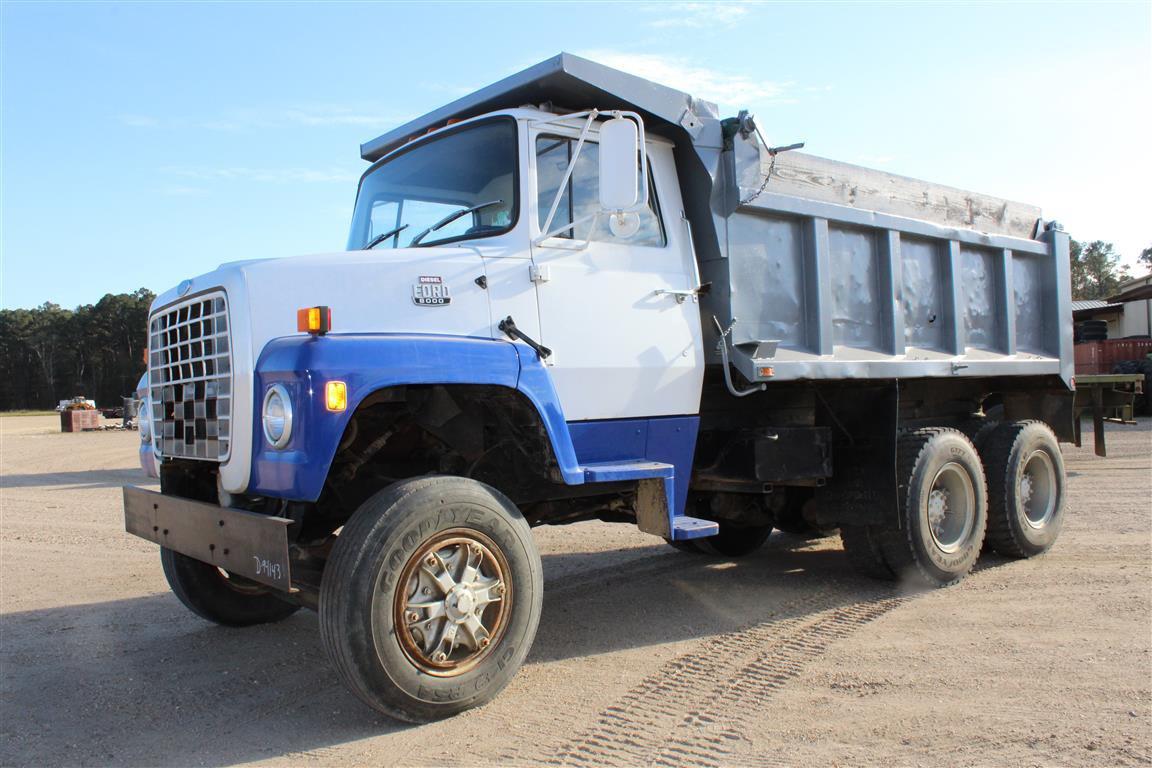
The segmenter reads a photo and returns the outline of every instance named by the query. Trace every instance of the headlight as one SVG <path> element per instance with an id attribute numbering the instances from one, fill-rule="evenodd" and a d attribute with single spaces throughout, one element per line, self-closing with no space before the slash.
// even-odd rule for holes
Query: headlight
<path id="1" fill-rule="evenodd" d="M 265 438 L 272 447 L 278 449 L 284 448 L 290 440 L 293 420 L 292 404 L 287 390 L 282 384 L 275 384 L 267 390 L 263 403 L 262 419 Z"/>
<path id="2" fill-rule="evenodd" d="M 151 425 L 150 421 L 151 411 L 150 401 L 146 398 L 139 402 L 136 418 L 139 435 L 142 442 L 147 443 L 151 443 Z"/>

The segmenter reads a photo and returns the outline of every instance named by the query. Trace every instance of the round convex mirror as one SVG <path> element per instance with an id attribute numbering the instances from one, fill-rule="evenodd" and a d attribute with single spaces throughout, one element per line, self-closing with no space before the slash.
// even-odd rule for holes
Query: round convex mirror
<path id="1" fill-rule="evenodd" d="M 638 213 L 614 213 L 609 216 L 609 230 L 614 237 L 621 238 L 629 238 L 635 235 L 639 231 L 641 222 Z"/>

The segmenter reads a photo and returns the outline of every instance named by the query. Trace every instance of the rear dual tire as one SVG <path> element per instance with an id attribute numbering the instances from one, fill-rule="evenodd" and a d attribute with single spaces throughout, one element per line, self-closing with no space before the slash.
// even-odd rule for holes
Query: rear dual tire
<path id="1" fill-rule="evenodd" d="M 1002 423 L 990 422 L 974 432 L 975 443 L 959 431 L 943 428 L 918 429 L 901 438 L 898 450 L 901 525 L 899 531 L 881 526 L 843 526 L 841 532 L 844 547 L 855 569 L 873 578 L 909 581 L 932 587 L 951 585 L 965 576 L 974 565 L 983 546 L 1007 557 L 1028 558 L 1044 553 L 1055 543 L 1062 525 L 1065 505 L 1065 471 L 1056 436 L 1046 424 L 1034 420 Z"/>
<path id="2" fill-rule="evenodd" d="M 900 529 L 893 529 L 882 526 L 843 526 L 840 534 L 851 561 L 864 574 L 875 578 L 896 579 L 929 587 L 941 587 L 955 583 L 969 573 L 979 557 L 987 523 L 988 508 L 985 476 L 979 454 L 969 438 L 957 430 L 945 428 L 922 428 L 900 437 L 897 454 Z"/>
<path id="3" fill-rule="evenodd" d="M 1056 437 L 1047 425 L 1038 421 L 1019 421 L 1000 424 L 981 443 L 980 451 L 988 477 L 989 515 L 986 542 L 987 547 L 1004 556 L 1019 558 L 1032 557 L 1046 552 L 1055 542 L 1062 527 L 1065 505 L 1065 469 Z"/>

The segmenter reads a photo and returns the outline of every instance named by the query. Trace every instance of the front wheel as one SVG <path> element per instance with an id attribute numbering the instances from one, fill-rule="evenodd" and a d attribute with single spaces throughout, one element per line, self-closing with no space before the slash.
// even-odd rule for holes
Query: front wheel
<path id="1" fill-rule="evenodd" d="M 452 715 L 490 700 L 507 684 L 525 658 L 535 636 L 542 605 L 542 565 L 525 519 L 506 497 L 482 483 L 459 477 L 430 477 L 398 483 L 370 498 L 357 510 L 338 537 L 322 579 L 319 613 L 322 643 L 340 678 L 357 696 L 378 711 L 409 722 L 426 722 Z"/>
<path id="2" fill-rule="evenodd" d="M 276 597 L 270 589 L 250 580 L 230 574 L 217 567 L 162 547 L 161 558 L 163 571 L 172 591 L 185 606 L 200 617 L 220 625 L 239 627 L 281 621 L 299 610 L 299 606 L 284 601 Z"/>

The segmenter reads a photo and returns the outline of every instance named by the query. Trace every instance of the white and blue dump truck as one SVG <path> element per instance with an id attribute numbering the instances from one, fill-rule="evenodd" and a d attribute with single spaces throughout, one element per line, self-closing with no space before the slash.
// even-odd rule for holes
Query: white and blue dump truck
<path id="1" fill-rule="evenodd" d="M 1074 439 L 1068 236 L 1032 207 L 767 146 L 750 115 L 721 118 L 714 106 L 685 93 L 563 53 L 386 133 L 360 148 L 370 165 L 359 183 L 347 251 L 228 264 L 157 296 L 149 320 L 150 427 L 162 492 L 124 488 L 126 529 L 161 546 L 162 567 L 173 591 L 194 613 L 223 625 L 249 625 L 283 619 L 302 606 L 318 610 L 323 645 L 338 677 L 366 704 L 400 719 L 426 722 L 481 704 L 503 688 L 527 655 L 542 613 L 542 568 L 529 528 L 593 519 L 631 523 L 691 556 L 737 557 L 755 551 L 772 531 L 839 530 L 848 558 L 867 575 L 941 587 L 965 577 L 985 547 L 1011 557 L 1032 557 L 1050 549 L 1062 525 L 1065 481 L 1059 442 Z"/>

